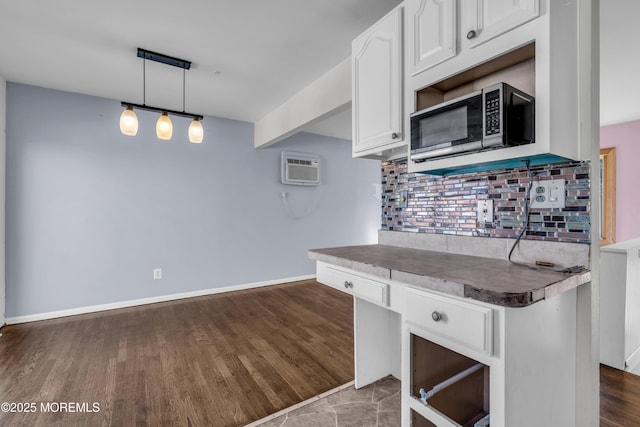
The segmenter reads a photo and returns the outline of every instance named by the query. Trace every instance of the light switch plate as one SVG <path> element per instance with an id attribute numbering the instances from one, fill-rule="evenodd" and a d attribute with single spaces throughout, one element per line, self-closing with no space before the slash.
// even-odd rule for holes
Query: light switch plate
<path id="1" fill-rule="evenodd" d="M 487 200 L 478 200 L 477 211 L 477 220 L 479 224 L 489 223 L 493 222 L 494 218 L 494 207 L 492 198 Z"/>
<path id="2" fill-rule="evenodd" d="M 408 206 L 408 192 L 407 190 L 403 190 L 398 193 L 398 197 L 399 205 L 400 208 L 407 208 Z"/>
<path id="3" fill-rule="evenodd" d="M 565 183 L 564 179 L 555 179 L 551 180 L 533 181 L 530 194 L 531 208 L 565 208 Z"/>

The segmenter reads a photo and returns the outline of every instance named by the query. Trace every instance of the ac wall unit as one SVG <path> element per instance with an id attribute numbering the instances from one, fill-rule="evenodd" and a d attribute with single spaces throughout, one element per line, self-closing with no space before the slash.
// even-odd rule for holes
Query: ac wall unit
<path id="1" fill-rule="evenodd" d="M 283 151 L 281 155 L 281 181 L 283 184 L 304 185 L 318 185 L 320 181 L 320 156 L 313 154 L 305 153 L 289 152 Z"/>

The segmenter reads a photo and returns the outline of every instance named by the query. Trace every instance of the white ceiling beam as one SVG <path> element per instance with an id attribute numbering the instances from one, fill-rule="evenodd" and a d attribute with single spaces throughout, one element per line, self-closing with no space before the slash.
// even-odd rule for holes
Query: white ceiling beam
<path id="1" fill-rule="evenodd" d="M 304 130 L 305 126 L 316 123 L 350 108 L 351 104 L 351 68 L 350 57 L 346 59 L 258 121 L 254 125 L 254 147 L 258 149 L 267 147 L 275 143 Z"/>

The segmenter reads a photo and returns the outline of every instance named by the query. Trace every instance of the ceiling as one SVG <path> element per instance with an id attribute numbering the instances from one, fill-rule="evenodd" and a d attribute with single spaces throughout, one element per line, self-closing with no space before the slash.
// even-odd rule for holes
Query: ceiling
<path id="1" fill-rule="evenodd" d="M 350 55 L 350 41 L 401 1 L 397 0 L 327 0 L 318 2 L 307 0 L 214 0 L 152 1 L 22 0 L 18 1 L 0 0 L 0 74 L 9 81 L 138 103 L 143 103 L 142 60 L 135 55 L 138 47 L 193 61 L 192 69 L 186 73 L 186 110 L 195 113 L 255 122 Z M 640 36 L 635 30 L 635 18 L 640 15 L 640 3 L 636 0 L 601 0 L 601 122 L 608 124 L 640 118 L 640 105 L 630 93 L 638 93 L 640 70 L 640 55 L 623 46 L 639 46 Z M 182 69 L 147 61 L 146 78 L 146 104 L 182 110 Z M 350 110 L 311 127 L 307 131 L 350 139 Z"/>
<path id="2" fill-rule="evenodd" d="M 0 75 L 9 81 L 138 103 L 143 103 L 143 61 L 136 56 L 137 47 L 192 61 L 192 69 L 186 72 L 186 110 L 195 113 L 254 122 L 261 118 L 350 55 L 351 40 L 398 4 L 400 0 L 226 0 L 146 0 L 142 1 L 122 0 L 97 1 L 77 0 L 0 0 Z M 182 111 L 182 69 L 146 61 L 146 104 Z M 344 119 L 334 119 L 328 127 L 344 126 Z M 347 137 L 351 135 L 349 118 Z"/>

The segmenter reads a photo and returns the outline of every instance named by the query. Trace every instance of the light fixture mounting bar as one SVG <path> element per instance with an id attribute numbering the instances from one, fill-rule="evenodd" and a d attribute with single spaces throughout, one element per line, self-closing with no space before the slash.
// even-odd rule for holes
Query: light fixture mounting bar
<path id="1" fill-rule="evenodd" d="M 187 70 L 189 70 L 191 66 L 191 62 L 186 60 L 174 57 L 140 48 L 137 48 L 137 56 L 144 59 L 162 63 Z"/>
<path id="2" fill-rule="evenodd" d="M 126 102 L 121 102 L 121 107 L 131 107 L 137 109 L 149 111 L 162 113 L 166 113 L 172 115 L 203 120 L 203 115 L 201 115 L 180 111 L 173 110 L 145 105 L 138 104 Z"/>

